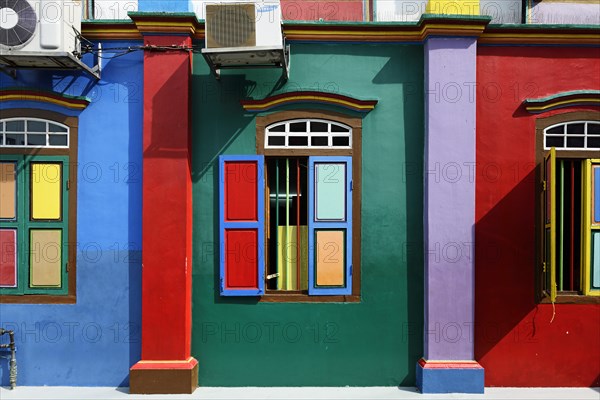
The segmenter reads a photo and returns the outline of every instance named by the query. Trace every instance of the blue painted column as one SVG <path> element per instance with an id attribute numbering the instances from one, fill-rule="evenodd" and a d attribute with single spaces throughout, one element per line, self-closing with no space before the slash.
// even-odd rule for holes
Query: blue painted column
<path id="1" fill-rule="evenodd" d="M 484 393 L 484 370 L 474 359 L 474 244 L 475 202 L 475 117 L 476 111 L 475 96 L 477 39 L 473 37 L 457 38 L 432 37 L 425 41 L 425 78 L 426 108 L 424 229 L 425 263 L 425 298 L 424 355 L 417 365 L 417 387 L 424 393 Z"/>

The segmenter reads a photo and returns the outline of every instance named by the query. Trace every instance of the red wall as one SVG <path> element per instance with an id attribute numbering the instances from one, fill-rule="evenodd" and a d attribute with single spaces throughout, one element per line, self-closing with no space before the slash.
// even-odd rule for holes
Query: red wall
<path id="1" fill-rule="evenodd" d="M 600 88 L 600 49 L 556 47 L 479 47 L 477 64 L 477 91 L 476 278 L 475 346 L 476 358 L 485 368 L 486 386 L 600 386 L 600 305 L 557 304 L 552 324 L 552 304 L 536 304 L 534 274 L 536 258 L 535 227 L 535 124 L 536 118 L 577 110 L 573 108 L 536 115 L 528 114 L 521 104 L 525 98 L 538 98 L 565 91 Z"/>

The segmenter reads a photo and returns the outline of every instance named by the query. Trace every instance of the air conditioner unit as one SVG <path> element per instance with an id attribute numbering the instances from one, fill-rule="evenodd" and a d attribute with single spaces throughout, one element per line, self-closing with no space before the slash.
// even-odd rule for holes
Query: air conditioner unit
<path id="1" fill-rule="evenodd" d="M 0 66 L 18 68 L 31 68 L 90 69 L 79 61 L 80 45 L 79 34 L 81 27 L 82 4 L 80 0 L 0 0 Z"/>
<path id="2" fill-rule="evenodd" d="M 221 68 L 276 67 L 282 67 L 287 77 L 289 56 L 289 46 L 286 46 L 281 23 L 281 6 L 279 0 L 251 1 L 237 0 L 228 2 L 206 3 L 204 12 L 205 18 L 205 47 L 202 52 L 213 72 L 219 77 Z"/>
<path id="3" fill-rule="evenodd" d="M 205 11 L 205 47 L 211 49 L 220 48 L 263 47 L 282 46 L 283 42 L 281 23 L 281 7 L 279 1 L 267 1 L 263 2 L 237 2 L 207 3 Z"/>

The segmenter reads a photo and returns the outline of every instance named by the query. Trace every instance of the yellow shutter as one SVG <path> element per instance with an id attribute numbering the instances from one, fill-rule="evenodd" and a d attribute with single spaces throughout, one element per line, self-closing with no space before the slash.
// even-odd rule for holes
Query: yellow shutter
<path id="1" fill-rule="evenodd" d="M 552 302 L 555 302 L 557 294 L 556 277 L 556 182 L 556 149 L 552 147 L 545 159 L 543 168 L 544 170 L 544 216 L 544 250 L 545 292 L 549 295 Z"/>

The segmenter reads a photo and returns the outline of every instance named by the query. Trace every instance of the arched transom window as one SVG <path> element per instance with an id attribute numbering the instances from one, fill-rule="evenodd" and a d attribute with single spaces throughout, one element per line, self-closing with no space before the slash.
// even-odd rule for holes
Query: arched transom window
<path id="1" fill-rule="evenodd" d="M 544 131 L 544 148 L 549 149 L 553 147 L 559 150 L 564 149 L 575 150 L 600 149 L 600 122 L 596 121 L 573 121 L 575 122 L 561 123 L 547 127 Z"/>
<path id="2" fill-rule="evenodd" d="M 69 127 L 65 125 L 52 121 L 35 118 L 8 118 L 0 120 L 0 147 L 21 148 L 69 148 Z"/>
<path id="3" fill-rule="evenodd" d="M 318 149 L 347 148 L 352 148 L 352 128 L 346 125 L 336 122 L 319 119 L 296 119 L 275 123 L 266 127 L 266 135 L 265 148 L 313 148 Z"/>

